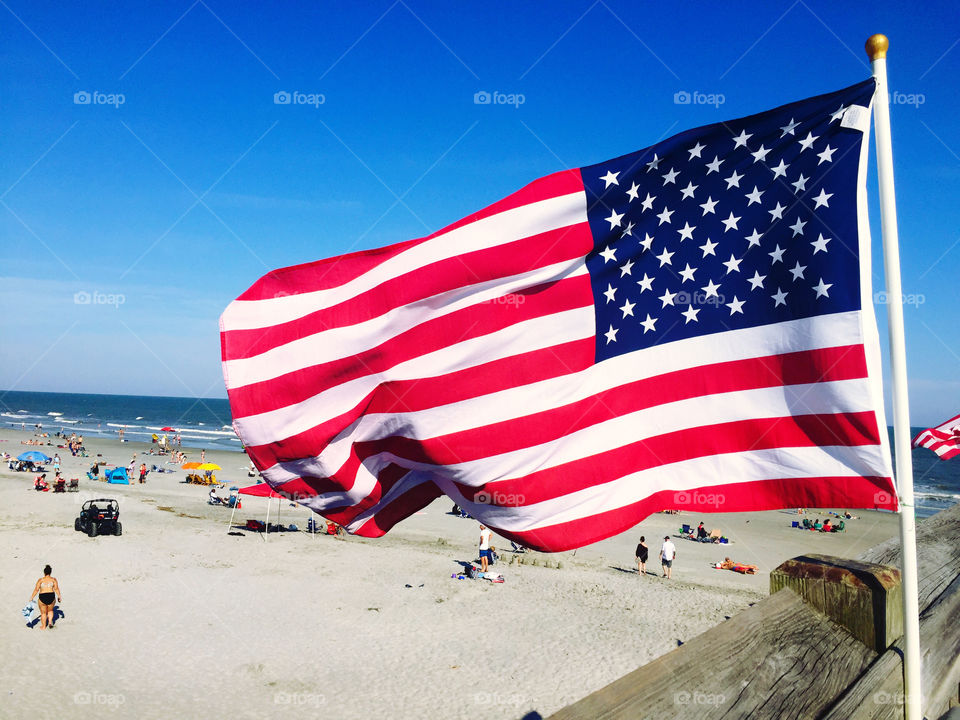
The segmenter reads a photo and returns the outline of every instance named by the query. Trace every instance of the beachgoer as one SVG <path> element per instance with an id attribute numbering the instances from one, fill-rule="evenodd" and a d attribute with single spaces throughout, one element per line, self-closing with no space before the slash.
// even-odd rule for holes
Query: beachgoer
<path id="1" fill-rule="evenodd" d="M 660 551 L 660 558 L 664 577 L 668 579 L 672 579 L 672 564 L 676 557 L 676 548 L 669 536 L 665 536 Z"/>
<path id="2" fill-rule="evenodd" d="M 708 538 L 708 533 L 705 528 L 704 523 L 701 521 L 698 526 L 696 531 L 697 539 L 698 541 L 703 542 Z"/>
<path id="3" fill-rule="evenodd" d="M 52 577 L 52 570 L 50 565 L 46 565 L 43 571 L 44 575 L 38 580 L 30 600 L 37 596 L 41 618 L 41 629 L 53 627 L 54 601 L 62 603 L 60 589 L 56 578 Z"/>
<path id="4" fill-rule="evenodd" d="M 144 484 L 147 473 L 147 468 L 145 463 L 141 463 L 139 474 L 139 483 Z"/>
<path id="5" fill-rule="evenodd" d="M 731 570 L 743 574 L 756 574 L 758 570 L 758 566 L 741 564 L 733 561 L 728 557 L 726 557 L 723 563 L 719 564 L 719 568 Z"/>
<path id="6" fill-rule="evenodd" d="M 61 464 L 61 460 L 59 454 L 55 453 L 53 460 L 53 469 L 58 472 L 59 472 Z"/>
<path id="7" fill-rule="evenodd" d="M 641 536 L 635 552 L 638 570 L 638 574 L 642 575 L 646 575 L 645 567 L 648 557 L 649 549 L 645 541 L 645 537 Z"/>
<path id="8" fill-rule="evenodd" d="M 481 564 L 482 572 L 487 572 L 488 568 L 488 564 L 491 558 L 490 543 L 492 532 L 481 523 L 480 528 L 479 555 Z"/>
<path id="9" fill-rule="evenodd" d="M 814 530 L 819 531 L 823 529 L 823 525 L 821 522 L 820 518 L 816 518 L 813 527 Z"/>
<path id="10" fill-rule="evenodd" d="M 833 530 L 830 519 L 827 519 L 824 523 L 822 528 L 822 532 L 832 532 Z"/>
<path id="11" fill-rule="evenodd" d="M 201 454 L 201 463 L 205 463 L 205 449 L 202 449 Z"/>

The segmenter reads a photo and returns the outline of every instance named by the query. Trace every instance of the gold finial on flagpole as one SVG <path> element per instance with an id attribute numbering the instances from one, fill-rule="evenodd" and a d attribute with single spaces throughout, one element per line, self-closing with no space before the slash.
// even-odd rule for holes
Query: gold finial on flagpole
<path id="1" fill-rule="evenodd" d="M 885 59 L 889 44 L 888 38 L 882 34 L 874 34 L 866 41 L 865 46 L 866 51 L 871 61 L 879 59 Z"/>

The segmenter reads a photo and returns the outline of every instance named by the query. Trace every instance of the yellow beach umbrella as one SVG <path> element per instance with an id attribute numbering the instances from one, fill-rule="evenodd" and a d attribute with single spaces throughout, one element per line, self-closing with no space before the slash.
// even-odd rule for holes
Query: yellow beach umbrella
<path id="1" fill-rule="evenodd" d="M 203 463 L 198 466 L 197 469 L 207 471 L 221 470 L 220 466 L 214 463 Z"/>

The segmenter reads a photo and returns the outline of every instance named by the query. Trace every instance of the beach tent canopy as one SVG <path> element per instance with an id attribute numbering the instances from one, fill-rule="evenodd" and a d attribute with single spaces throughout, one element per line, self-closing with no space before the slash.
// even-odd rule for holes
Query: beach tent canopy
<path id="1" fill-rule="evenodd" d="M 17 460 L 28 462 L 48 462 L 52 459 L 43 453 L 38 451 L 27 451 L 18 456 Z"/>
<path id="2" fill-rule="evenodd" d="M 123 467 L 118 467 L 105 473 L 105 477 L 108 483 L 113 484 L 130 484 L 126 469 Z"/>
<path id="3" fill-rule="evenodd" d="M 245 487 L 239 489 L 239 494 L 262 497 L 281 498 L 286 497 L 272 490 L 269 484 L 265 483 L 261 483 Z"/>

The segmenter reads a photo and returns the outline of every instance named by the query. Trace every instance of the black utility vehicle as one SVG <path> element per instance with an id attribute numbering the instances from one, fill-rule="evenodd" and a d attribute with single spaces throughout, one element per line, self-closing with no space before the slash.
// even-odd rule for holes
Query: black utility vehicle
<path id="1" fill-rule="evenodd" d="M 120 537 L 122 529 L 119 519 L 119 505 L 117 501 L 112 499 L 96 499 L 86 501 L 83 505 L 79 516 L 75 521 L 75 530 L 85 532 L 92 538 L 100 534 L 112 534 Z"/>

